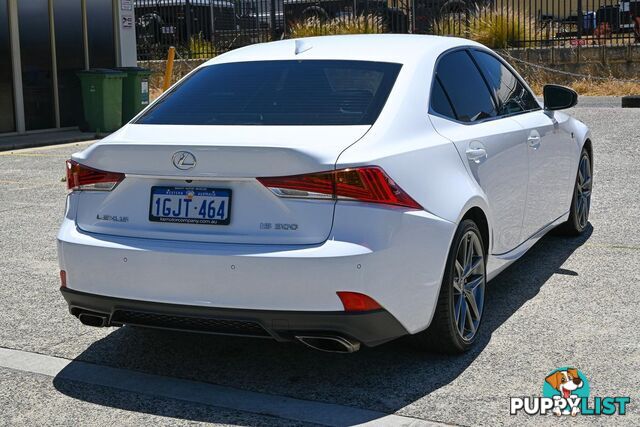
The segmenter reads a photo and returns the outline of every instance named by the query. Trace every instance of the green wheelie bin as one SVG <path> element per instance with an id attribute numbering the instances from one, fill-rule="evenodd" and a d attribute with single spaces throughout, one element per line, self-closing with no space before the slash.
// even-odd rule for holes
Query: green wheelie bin
<path id="1" fill-rule="evenodd" d="M 150 70 L 138 67 L 121 67 L 115 69 L 126 74 L 123 84 L 122 91 L 122 119 L 123 123 L 127 123 L 149 104 L 149 76 L 152 74 Z"/>
<path id="2" fill-rule="evenodd" d="M 126 74 L 122 72 L 109 69 L 92 69 L 76 72 L 81 81 L 81 86 L 85 120 L 88 126 L 88 130 L 98 133 L 113 132 L 122 126 L 122 84 Z"/>

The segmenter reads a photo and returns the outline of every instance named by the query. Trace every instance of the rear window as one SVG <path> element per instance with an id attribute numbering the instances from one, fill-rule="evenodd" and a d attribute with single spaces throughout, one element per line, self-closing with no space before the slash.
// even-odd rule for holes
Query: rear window
<path id="1" fill-rule="evenodd" d="M 201 68 L 180 84 L 135 122 L 142 124 L 199 125 L 364 125 L 373 124 L 382 110 L 400 70 L 401 64 L 360 61 L 297 60 L 263 61 L 220 64 Z"/>

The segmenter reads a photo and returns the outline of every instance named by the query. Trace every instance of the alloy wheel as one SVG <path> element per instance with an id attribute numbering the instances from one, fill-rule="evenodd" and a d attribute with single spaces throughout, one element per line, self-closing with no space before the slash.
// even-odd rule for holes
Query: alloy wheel
<path id="1" fill-rule="evenodd" d="M 485 292 L 485 263 L 482 244 L 477 234 L 470 230 L 465 233 L 460 242 L 456 255 L 453 279 L 453 302 L 454 318 L 457 332 L 464 341 L 471 341 L 475 336 L 482 317 Z"/>
<path id="2" fill-rule="evenodd" d="M 576 186 L 575 199 L 576 217 L 579 228 L 583 229 L 587 226 L 590 208 L 590 200 L 592 188 L 592 177 L 590 161 L 588 155 L 584 154 L 581 158 L 578 170 L 578 174 Z"/>

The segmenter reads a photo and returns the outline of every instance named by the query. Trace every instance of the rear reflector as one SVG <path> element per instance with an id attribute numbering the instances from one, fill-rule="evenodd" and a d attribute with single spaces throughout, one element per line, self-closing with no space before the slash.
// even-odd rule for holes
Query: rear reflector
<path id="1" fill-rule="evenodd" d="M 382 168 L 375 166 L 354 168 L 292 176 L 256 178 L 267 187 L 275 194 L 281 197 L 323 199 L 352 200 L 373 203 L 400 206 L 416 209 L 423 209 L 420 205 L 406 193 L 386 174 Z"/>
<path id="2" fill-rule="evenodd" d="M 370 311 L 382 309 L 382 307 L 374 300 L 370 297 L 361 293 L 340 291 L 337 294 L 341 300 L 345 311 L 350 312 Z"/>
<path id="3" fill-rule="evenodd" d="M 97 170 L 83 165 L 73 160 L 66 160 L 67 188 L 72 191 L 77 190 L 112 191 L 124 178 L 125 174 Z"/>
<path id="4" fill-rule="evenodd" d="M 60 278 L 61 286 L 62 288 L 66 288 L 67 284 L 66 275 L 66 271 L 64 270 L 60 270 Z"/>

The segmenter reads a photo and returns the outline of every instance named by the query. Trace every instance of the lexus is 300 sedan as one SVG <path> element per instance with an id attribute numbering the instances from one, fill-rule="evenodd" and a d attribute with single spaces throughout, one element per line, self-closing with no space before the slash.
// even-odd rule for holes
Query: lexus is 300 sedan
<path id="1" fill-rule="evenodd" d="M 560 86 L 546 86 L 542 106 L 519 75 L 503 59 L 481 45 L 462 39 L 407 35 L 361 35 L 286 40 L 242 48 L 220 56 L 198 67 L 121 129 L 67 160 L 68 201 L 58 240 L 62 291 L 72 314 L 91 327 L 128 325 L 299 341 L 320 350 L 350 352 L 412 334 L 416 344 L 449 352 L 467 351 L 480 334 L 487 282 L 526 252 L 543 235 L 557 226 L 569 234 L 579 234 L 587 227 L 592 181 L 592 144 L 587 126 L 559 111 L 577 104 L 577 94 Z"/>

